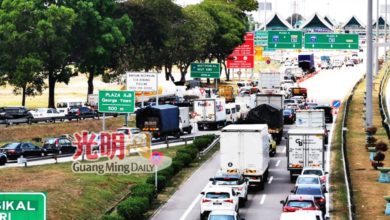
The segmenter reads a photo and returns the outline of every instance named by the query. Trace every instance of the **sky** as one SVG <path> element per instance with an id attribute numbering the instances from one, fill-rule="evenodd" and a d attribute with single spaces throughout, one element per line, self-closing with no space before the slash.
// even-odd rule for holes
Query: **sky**
<path id="1" fill-rule="evenodd" d="M 345 23 L 354 14 L 363 24 L 367 24 L 367 4 L 368 0 L 295 0 L 297 3 L 296 11 L 305 17 L 305 18 L 309 18 L 314 12 L 318 12 L 321 16 L 329 15 L 333 19 L 340 23 Z M 272 2 L 273 6 L 273 12 L 267 12 L 267 17 L 271 15 L 276 11 L 284 18 L 289 17 L 293 12 L 293 4 L 294 0 L 257 0 L 260 2 Z M 182 5 L 195 4 L 200 2 L 203 0 L 175 0 L 178 4 Z M 263 12 L 254 12 L 254 16 L 255 20 L 261 19 L 261 21 L 264 20 L 265 13 Z M 376 0 L 372 0 L 373 2 L 373 18 L 376 19 Z M 384 5 L 386 0 L 379 0 L 379 5 Z M 390 20 L 390 7 L 388 7 L 388 20 Z M 385 12 L 381 13 L 381 11 L 379 8 L 379 14 L 385 17 Z M 390 5 L 390 0 L 388 0 L 388 5 Z"/>

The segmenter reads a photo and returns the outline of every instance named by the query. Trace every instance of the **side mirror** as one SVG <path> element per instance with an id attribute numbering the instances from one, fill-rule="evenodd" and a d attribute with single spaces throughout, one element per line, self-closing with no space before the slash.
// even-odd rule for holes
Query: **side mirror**
<path id="1" fill-rule="evenodd" d="M 329 172 L 325 172 L 325 175 L 329 174 Z"/>
<path id="2" fill-rule="evenodd" d="M 292 190 L 289 192 L 294 193 L 295 193 L 295 190 Z"/>
<path id="3" fill-rule="evenodd" d="M 329 216 L 325 216 L 324 219 L 325 220 L 330 220 L 330 217 Z"/>
<path id="4" fill-rule="evenodd" d="M 206 193 L 202 192 L 199 194 L 203 195 Z"/>
<path id="5" fill-rule="evenodd" d="M 284 205 L 284 203 L 285 203 L 283 199 L 282 201 L 281 199 L 280 204 Z"/>
<path id="6" fill-rule="evenodd" d="M 214 178 L 210 178 L 209 181 L 214 181 Z"/>
<path id="7" fill-rule="evenodd" d="M 236 196 L 239 196 L 241 193 L 240 192 L 236 192 Z"/>

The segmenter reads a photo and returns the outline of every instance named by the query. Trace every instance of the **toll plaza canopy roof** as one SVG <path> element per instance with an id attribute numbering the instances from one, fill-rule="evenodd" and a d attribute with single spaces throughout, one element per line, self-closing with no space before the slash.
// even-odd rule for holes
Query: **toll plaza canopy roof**
<path id="1" fill-rule="evenodd" d="M 266 30 L 289 30 L 293 29 L 291 25 L 277 13 L 274 13 L 268 20 L 266 23 Z M 259 30 L 264 30 L 264 23 L 260 28 Z"/>
<path id="2" fill-rule="evenodd" d="M 384 29 L 385 24 L 385 20 L 381 15 L 378 19 L 379 27 L 377 28 L 381 29 Z M 376 20 L 373 24 L 373 27 L 375 30 L 377 22 Z M 387 22 L 387 27 L 389 27 L 388 23 Z"/>
<path id="3" fill-rule="evenodd" d="M 334 29 L 331 24 L 330 24 L 321 16 L 316 13 L 315 13 L 308 19 L 306 21 L 299 29 L 304 31 L 305 32 L 333 32 L 333 28 Z"/>
<path id="4" fill-rule="evenodd" d="M 324 20 L 327 22 L 334 28 L 336 27 L 336 22 L 328 16 L 326 16 L 325 15 Z"/>
<path id="5" fill-rule="evenodd" d="M 349 29 L 365 29 L 365 25 L 355 16 L 352 16 L 342 27 L 342 29 L 346 30 Z"/>

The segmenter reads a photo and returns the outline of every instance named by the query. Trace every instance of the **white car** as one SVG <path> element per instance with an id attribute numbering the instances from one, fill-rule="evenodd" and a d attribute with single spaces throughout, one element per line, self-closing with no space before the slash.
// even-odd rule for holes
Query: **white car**
<path id="1" fill-rule="evenodd" d="M 205 218 L 210 212 L 217 210 L 229 210 L 238 212 L 239 208 L 239 199 L 236 192 L 231 188 L 227 187 L 209 187 L 203 192 L 201 192 L 202 196 L 200 202 L 200 218 L 201 220 Z"/>
<path id="2" fill-rule="evenodd" d="M 321 183 L 324 184 L 326 183 L 326 176 L 328 173 L 323 171 L 323 169 L 318 167 L 304 167 L 302 171 L 301 175 L 315 175 L 319 176 Z"/>
<path id="3" fill-rule="evenodd" d="M 37 119 L 38 118 L 49 118 L 60 117 L 64 117 L 65 115 L 65 113 L 63 112 L 58 112 L 56 109 L 52 108 L 39 108 L 35 110 L 31 110 L 30 112 L 33 117 L 33 118 Z"/>
<path id="4" fill-rule="evenodd" d="M 212 211 L 209 215 L 208 220 L 242 220 L 237 212 L 233 211 L 225 210 L 215 210 L 217 211 Z"/>
<path id="5" fill-rule="evenodd" d="M 299 211 L 291 212 L 285 212 L 281 214 L 280 220 L 324 220 L 323 216 L 321 211 L 309 210 L 297 210 Z M 330 219 L 327 217 L 325 217 L 325 219 Z"/>
<path id="6" fill-rule="evenodd" d="M 239 193 L 238 197 L 239 197 L 240 206 L 245 204 L 247 200 L 248 190 L 248 181 L 243 175 L 239 174 L 232 174 L 220 172 L 218 172 L 215 177 L 209 179 L 212 183 L 211 187 L 215 186 L 222 187 L 227 187 L 231 188 L 237 193 Z"/>

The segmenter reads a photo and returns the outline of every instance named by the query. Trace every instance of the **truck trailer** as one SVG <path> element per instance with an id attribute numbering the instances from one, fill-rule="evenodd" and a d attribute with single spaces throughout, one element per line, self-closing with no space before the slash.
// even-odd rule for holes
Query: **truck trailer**
<path id="1" fill-rule="evenodd" d="M 201 99 L 195 100 L 193 105 L 194 105 L 193 109 L 195 116 L 195 120 L 197 123 L 199 131 L 200 130 L 204 130 L 205 128 L 214 129 L 218 129 L 219 126 L 225 126 L 226 124 L 225 98 L 207 98 L 205 99 Z"/>

